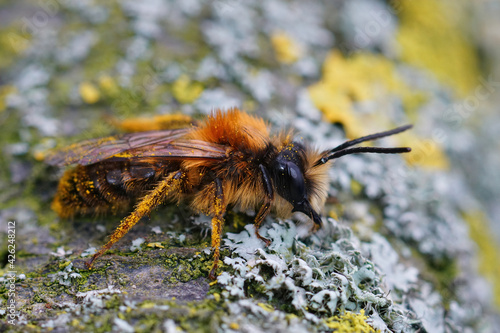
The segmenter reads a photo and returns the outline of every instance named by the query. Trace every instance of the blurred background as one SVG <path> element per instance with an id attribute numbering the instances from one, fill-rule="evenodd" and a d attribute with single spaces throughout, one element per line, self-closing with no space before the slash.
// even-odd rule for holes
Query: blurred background
<path id="1" fill-rule="evenodd" d="M 7 220 L 17 220 L 18 278 L 28 298 L 51 290 L 31 287 L 59 269 L 61 262 L 73 262 L 90 243 L 97 247 L 116 223 L 116 217 L 104 217 L 105 228 L 92 241 L 79 239 L 68 230 L 61 235 L 61 222 L 49 207 L 61 172 L 42 163 L 46 150 L 87 139 L 119 133 L 116 123 L 126 119 L 180 113 L 198 118 L 215 109 L 237 107 L 266 119 L 274 129 L 295 128 L 299 138 L 324 149 L 346 140 L 409 123 L 416 125 L 413 131 L 383 141 L 384 146 L 412 146 L 413 153 L 396 157 L 354 157 L 341 160 L 332 168 L 329 204 L 324 213 L 354 233 L 354 247 L 362 251 L 382 237 L 397 257 L 393 266 L 383 268 L 383 253 L 361 252 L 377 267 L 376 271 L 403 319 L 400 327 L 368 301 L 362 302 L 372 328 L 397 331 L 493 331 L 498 328 L 500 299 L 500 261 L 498 256 L 500 237 L 500 153 L 500 1 L 428 0 L 363 0 L 303 1 L 183 0 L 105 1 L 42 0 L 37 2 L 0 0 L 0 245 L 1 273 L 7 273 Z M 67 328 L 71 321 L 59 320 L 56 311 L 45 314 L 30 311 L 42 305 L 60 303 L 41 295 L 37 305 L 25 299 L 19 304 L 19 322 L 32 329 L 37 326 Z M 134 322 L 110 309 L 95 313 L 108 315 L 97 320 L 116 330 L 126 324 L 107 317 L 116 315 L 134 330 Z M 250 321 L 237 327 L 290 329 L 290 319 L 264 324 Z M 321 330 L 322 326 L 302 313 L 280 309 L 285 315 L 298 315 L 306 330 Z M 160 320 L 164 331 L 177 326 L 189 331 L 179 318 L 169 314 L 174 319 Z M 320 319 L 346 313 L 341 301 L 328 313 L 314 312 Z M 237 329 L 232 311 L 220 329 Z M 74 292 L 92 290 L 92 283 L 79 282 Z M 76 315 L 79 329 L 88 330 L 85 318 Z M 258 302 L 249 294 L 238 299 Z M 229 307 L 237 300 L 227 298 L 224 306 Z M 417 278 L 399 278 L 412 271 Z M 305 298 L 309 310 L 313 296 Z M 315 243 L 304 243 L 314 249 Z"/>

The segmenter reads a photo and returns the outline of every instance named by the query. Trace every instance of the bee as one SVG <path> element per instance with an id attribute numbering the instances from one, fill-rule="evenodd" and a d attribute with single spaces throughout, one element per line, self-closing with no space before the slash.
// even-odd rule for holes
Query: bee
<path id="1" fill-rule="evenodd" d="M 60 180 L 52 207 L 63 219 L 78 214 L 103 213 L 111 212 L 115 214 L 135 203 L 135 209 L 122 220 L 105 245 L 100 248 L 87 263 L 88 268 L 140 220 L 160 204 L 170 202 L 176 203 L 185 202 L 195 211 L 211 216 L 213 261 L 209 279 L 215 279 L 219 261 L 221 239 L 224 223 L 224 215 L 229 207 L 238 207 L 243 210 L 258 209 L 254 220 L 256 236 L 267 245 L 272 242 L 259 233 L 259 228 L 267 215 L 272 211 L 280 218 L 289 218 L 293 212 L 302 212 L 319 228 L 322 222 L 320 212 L 327 198 L 328 170 L 331 161 L 345 155 L 363 153 L 377 153 L 394 154 L 411 152 L 409 147 L 384 148 L 380 147 L 352 147 L 360 143 L 396 134 L 408 130 L 410 125 L 348 141 L 330 150 L 320 151 L 302 143 L 293 140 L 293 133 L 284 131 L 274 136 L 270 135 L 269 127 L 263 119 L 250 115 L 235 108 L 224 112 L 220 110 L 214 112 L 203 121 L 182 128 L 131 133 L 105 138 L 88 140 L 51 153 L 46 159 L 47 163 L 58 166 L 77 165 L 71 169 L 67 170 Z"/>

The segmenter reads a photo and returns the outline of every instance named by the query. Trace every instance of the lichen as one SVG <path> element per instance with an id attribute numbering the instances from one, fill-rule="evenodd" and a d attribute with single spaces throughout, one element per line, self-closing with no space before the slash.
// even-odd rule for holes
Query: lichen
<path id="1" fill-rule="evenodd" d="M 203 91 L 203 86 L 199 83 L 191 81 L 188 76 L 182 75 L 172 84 L 172 94 L 179 102 L 183 104 L 192 103 L 200 96 Z"/>
<path id="2" fill-rule="evenodd" d="M 417 3 L 410 1 L 397 1 L 397 13 L 401 21 L 397 34 L 397 39 L 401 47 L 401 59 L 409 64 L 427 69 L 433 73 L 439 80 L 453 88 L 460 97 L 466 96 L 476 87 L 479 74 L 479 65 L 478 56 L 464 29 L 464 24 L 468 19 L 468 4 L 463 1 L 451 1 L 443 0 L 439 1 L 425 0 Z"/>
<path id="3" fill-rule="evenodd" d="M 472 9 L 486 4 L 457 2 L 352 0 L 339 7 L 333 2 L 273 1 L 146 1 L 58 2 L 56 6 L 30 5 L 27 12 L 5 2 L 6 19 L 0 31 L 0 114 L 2 151 L 0 161 L 0 258 L 6 261 L 5 221 L 17 220 L 16 241 L 17 326 L 7 326 L 3 309 L 8 297 L 4 283 L 0 283 L 0 331 L 26 332 L 56 331 L 178 331 L 199 332 L 220 331 L 319 332 L 357 325 L 359 330 L 393 332 L 492 331 L 499 319 L 490 302 L 498 289 L 492 221 L 498 218 L 498 154 L 493 154 L 498 122 L 493 93 L 497 80 L 493 73 L 479 73 L 475 45 L 480 34 L 468 32 Z M 217 282 L 206 279 L 213 261 L 210 250 L 210 217 L 197 216 L 182 206 L 166 205 L 142 220 L 88 271 L 84 264 L 124 216 L 79 216 L 71 220 L 60 219 L 49 208 L 61 171 L 43 164 L 46 150 L 88 139 L 113 135 L 129 130 L 162 129 L 162 124 L 175 122 L 173 113 L 198 120 L 217 107 L 225 109 L 238 106 L 265 118 L 276 132 L 283 128 L 297 128 L 296 139 L 328 150 L 345 140 L 408 123 L 416 125 L 411 132 L 375 143 L 384 146 L 412 146 L 406 162 L 399 156 L 352 156 L 337 160 L 331 170 L 323 228 L 314 234 L 299 213 L 293 220 L 279 221 L 271 214 L 261 232 L 274 241 L 268 249 L 256 237 L 251 225 L 255 212 L 228 211 Z M 477 101 L 475 86 L 490 94 L 468 114 L 461 103 Z M 355 44 L 357 33 L 374 33 L 366 44 Z M 483 40 L 482 58 L 496 43 Z M 48 17 L 47 26 L 30 16 L 31 12 Z M 489 86 L 477 86 L 477 77 L 487 77 Z M 481 19 L 484 28 L 494 32 L 494 23 Z M 145 240 L 131 250 L 133 240 Z M 493 5 L 486 10 L 497 18 Z"/>
<path id="4" fill-rule="evenodd" d="M 355 138 L 369 134 L 367 124 L 372 123 L 388 122 L 384 113 L 380 109 L 368 116 L 374 120 L 367 122 L 367 114 L 356 111 L 356 103 L 361 103 L 368 100 L 372 101 L 384 96 L 393 95 L 399 97 L 403 103 L 408 102 L 406 113 L 411 114 L 425 99 L 424 92 L 416 92 L 410 88 L 400 76 L 394 63 L 384 57 L 366 53 L 357 53 L 347 58 L 341 55 L 340 51 L 332 51 L 326 59 L 323 65 L 323 75 L 320 81 L 308 88 L 311 98 L 316 107 L 322 111 L 328 121 L 342 124 L 348 138 Z M 449 162 L 441 147 L 435 141 L 418 138 L 414 133 L 404 133 L 400 144 L 412 146 L 413 152 L 404 156 L 410 164 L 439 169 L 445 169 L 449 168 Z"/>
<path id="5" fill-rule="evenodd" d="M 405 311 L 395 306 L 380 288 L 381 281 L 375 272 L 374 265 L 353 248 L 353 235 L 329 219 L 330 226 L 325 226 L 325 230 L 337 230 L 332 234 L 324 233 L 321 239 L 315 239 L 319 244 L 324 244 L 325 248 L 321 253 L 308 247 L 295 238 L 296 230 L 292 223 L 274 224 L 264 230 L 273 241 L 268 252 L 258 248 L 260 241 L 256 237 L 252 226 L 247 226 L 245 231 L 238 234 L 229 234 L 226 243 L 233 251 L 234 259 L 226 257 L 224 263 L 235 271 L 225 271 L 218 278 L 218 282 L 223 288 L 221 295 L 229 300 L 251 301 L 255 299 L 266 299 L 268 303 L 261 302 L 256 305 L 268 312 L 274 308 L 287 313 L 293 314 L 313 323 L 317 320 L 329 318 L 347 310 L 359 312 L 365 302 L 370 303 L 375 313 L 384 313 L 387 328 L 393 325 L 392 316 L 400 317 Z"/>
<path id="6" fill-rule="evenodd" d="M 359 314 L 357 314 L 347 311 L 343 315 L 339 316 L 331 317 L 325 320 L 325 324 L 327 325 L 329 329 L 332 329 L 340 333 L 361 332 L 365 333 L 376 332 L 380 332 L 379 330 L 375 330 L 365 321 L 369 318 L 364 315 L 364 310 L 361 310 Z"/>
<path id="7" fill-rule="evenodd" d="M 285 33 L 281 32 L 277 32 L 271 36 L 271 40 L 276 56 L 277 60 L 285 64 L 290 64 L 296 61 L 302 56 L 303 52 L 299 45 L 289 36 Z"/>
<path id="8" fill-rule="evenodd" d="M 469 226 L 469 232 L 472 239 L 477 244 L 479 253 L 479 271 L 493 284 L 494 293 L 493 297 L 497 307 L 500 308 L 500 263 L 499 259 L 500 249 L 492 236 L 491 231 L 483 212 L 479 211 L 474 211 L 476 212 L 465 213 L 464 219 L 466 220 Z"/>
<path id="9" fill-rule="evenodd" d="M 93 104 L 100 100 L 100 94 L 98 90 L 92 83 L 88 82 L 82 82 L 79 87 L 79 92 L 82 99 L 85 103 L 89 104 Z"/>

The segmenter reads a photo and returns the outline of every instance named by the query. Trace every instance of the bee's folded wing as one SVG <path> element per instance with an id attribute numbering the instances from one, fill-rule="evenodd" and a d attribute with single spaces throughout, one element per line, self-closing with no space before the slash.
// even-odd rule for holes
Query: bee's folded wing
<path id="1" fill-rule="evenodd" d="M 93 139 L 74 144 L 59 150 L 49 153 L 45 160 L 47 164 L 61 166 L 74 164 L 87 165 L 93 164 L 109 158 L 130 158 L 151 157 L 174 158 L 198 158 L 221 159 L 225 157 L 226 148 L 222 145 L 198 140 L 190 140 L 182 139 L 189 131 L 188 127 L 183 129 L 154 131 L 133 133 L 97 139 Z"/>

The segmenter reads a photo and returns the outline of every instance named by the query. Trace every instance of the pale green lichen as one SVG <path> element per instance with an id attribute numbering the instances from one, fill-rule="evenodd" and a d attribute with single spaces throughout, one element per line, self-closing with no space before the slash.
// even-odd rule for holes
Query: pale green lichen
<path id="1" fill-rule="evenodd" d="M 344 229 L 344 237 L 337 238 L 343 233 L 338 231 L 332 234 L 322 233 L 321 239 L 313 237 L 319 243 L 311 248 L 296 239 L 296 229 L 292 223 L 273 224 L 264 230 L 273 242 L 266 252 L 258 247 L 263 245 L 254 234 L 253 226 L 248 226 L 239 234 L 229 234 L 226 243 L 238 257 L 224 259 L 224 263 L 233 268 L 234 272 L 223 272 L 218 278 L 218 282 L 223 288 L 221 295 L 229 300 L 238 299 L 248 301 L 252 299 L 265 299 L 281 311 L 293 314 L 313 323 L 321 318 L 327 318 L 346 311 L 360 312 L 365 304 L 369 304 L 374 313 L 384 313 L 386 327 L 392 327 L 394 316 L 403 318 L 404 310 L 395 306 L 380 287 L 381 282 L 372 263 L 361 255 L 350 242 L 356 239 L 346 230 L 329 219 L 329 225 L 325 226 L 325 230 Z M 315 247 L 322 245 L 326 248 L 319 252 Z"/>

